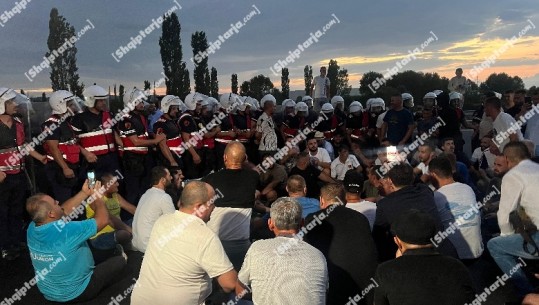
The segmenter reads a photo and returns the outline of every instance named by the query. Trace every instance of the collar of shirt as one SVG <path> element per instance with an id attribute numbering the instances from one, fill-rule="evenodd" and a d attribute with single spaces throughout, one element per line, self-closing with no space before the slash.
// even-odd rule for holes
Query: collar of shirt
<path id="1" fill-rule="evenodd" d="M 403 254 L 403 256 L 414 255 L 441 255 L 432 247 L 427 248 L 411 249 L 406 250 Z"/>

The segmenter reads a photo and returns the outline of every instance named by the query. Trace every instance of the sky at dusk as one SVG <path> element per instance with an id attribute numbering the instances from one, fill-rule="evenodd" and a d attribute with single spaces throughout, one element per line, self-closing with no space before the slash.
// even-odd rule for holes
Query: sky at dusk
<path id="1" fill-rule="evenodd" d="M 259 74 L 268 75 L 276 87 L 280 89 L 280 67 L 284 65 L 289 69 L 291 90 L 304 89 L 303 67 L 312 64 L 314 75 L 318 74 L 319 67 L 334 59 L 349 72 L 349 83 L 357 89 L 361 75 L 369 71 L 384 73 L 389 69 L 410 70 L 438 73 L 449 78 L 454 76 L 454 70 L 459 66 L 475 81 L 483 81 L 493 72 L 520 76 L 528 87 L 539 84 L 539 19 L 539 0 L 517 1 L 426 1 L 421 0 L 401 1 L 286 1 L 146 0 L 118 0 L 114 1 L 94 0 L 27 0 L 23 9 L 23 0 L 0 2 L 0 47 L 1 61 L 0 86 L 24 90 L 34 96 L 50 90 L 49 68 L 38 72 L 31 67 L 40 65 L 47 50 L 48 25 L 50 10 L 54 7 L 82 34 L 76 43 L 79 74 L 85 85 L 96 83 L 106 88 L 121 84 L 128 88 L 134 86 L 142 87 L 144 80 L 156 81 L 162 78 L 162 67 L 158 42 L 161 32 L 155 20 L 169 11 L 175 11 L 180 19 L 183 59 L 187 63 L 193 87 L 191 35 L 196 31 L 205 31 L 210 43 L 229 33 L 214 54 L 209 54 L 209 67 L 217 68 L 220 92 L 230 92 L 230 80 L 232 72 L 238 74 L 239 83 Z M 142 30 L 146 35 L 130 50 L 128 45 Z M 404 66 L 398 67 L 395 62 L 407 62 Z M 164 87 L 159 87 L 157 93 L 164 93 Z"/>

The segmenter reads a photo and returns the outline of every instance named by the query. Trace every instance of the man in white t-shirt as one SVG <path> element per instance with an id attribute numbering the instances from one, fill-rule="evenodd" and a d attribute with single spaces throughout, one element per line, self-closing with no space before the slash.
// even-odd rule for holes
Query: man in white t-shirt
<path id="1" fill-rule="evenodd" d="M 297 304 L 322 305 L 326 304 L 326 291 L 328 287 L 328 271 L 325 257 L 319 250 L 302 240 L 303 232 L 298 233 L 303 223 L 301 206 L 295 198 L 283 197 L 276 200 L 271 207 L 270 218 L 268 222 L 269 228 L 275 233 L 276 237 L 272 239 L 260 240 L 254 242 L 248 251 L 238 276 L 238 282 L 236 286 L 236 294 L 244 296 L 248 285 L 251 287 L 253 304 Z"/>
<path id="2" fill-rule="evenodd" d="M 216 278 L 219 284 L 225 292 L 231 292 L 235 287 L 237 280 L 237 274 L 227 256 L 219 239 L 215 233 L 206 226 L 213 209 L 214 190 L 210 185 L 200 181 L 193 181 L 186 185 L 181 197 L 179 210 L 158 219 L 154 226 L 142 264 L 139 277 L 133 291 L 131 298 L 131 304 L 136 305 L 157 304 L 161 305 L 184 304 L 203 304 L 212 291 L 212 278 Z"/>
<path id="3" fill-rule="evenodd" d="M 496 156 L 490 152 L 490 145 L 492 138 L 488 136 L 481 138 L 480 147 L 476 148 L 473 153 L 470 160 L 474 166 L 477 166 L 477 169 L 482 169 L 484 170 L 489 169 L 493 169 Z"/>
<path id="4" fill-rule="evenodd" d="M 466 77 L 462 76 L 463 72 L 462 68 L 457 68 L 455 72 L 455 77 L 451 78 L 450 82 L 449 80 L 448 88 L 450 92 L 457 92 L 462 94 L 463 96 L 466 91 L 467 81 Z"/>
<path id="5" fill-rule="evenodd" d="M 376 216 L 376 203 L 375 203 L 361 199 L 361 195 L 364 182 L 364 180 L 361 174 L 355 171 L 349 171 L 346 175 L 343 182 L 346 193 L 346 207 L 354 210 L 361 213 L 368 219 L 371 231 L 372 231 L 374 223 Z"/>
<path id="6" fill-rule="evenodd" d="M 135 213 L 132 225 L 133 238 L 132 240 L 133 248 L 136 250 L 144 253 L 146 249 L 154 224 L 159 217 L 166 214 L 174 213 L 175 207 L 171 197 L 165 192 L 165 188 L 171 184 L 172 178 L 168 169 L 161 166 L 157 166 L 152 169 L 151 174 L 151 179 L 152 187 L 145 192 L 140 199 Z"/>
<path id="7" fill-rule="evenodd" d="M 475 259 L 480 257 L 484 249 L 481 233 L 481 218 L 480 213 L 475 207 L 477 202 L 474 191 L 468 185 L 454 181 L 453 176 L 451 163 L 449 159 L 444 157 L 437 157 L 430 163 L 429 170 L 437 189 L 434 194 L 435 201 L 444 231 L 450 233 L 447 237 L 455 247 L 460 259 Z M 454 233 L 450 232 L 450 227 L 454 227 Z"/>
<path id="8" fill-rule="evenodd" d="M 420 175 L 420 180 L 427 184 L 430 180 L 429 171 L 429 163 L 435 158 L 436 154 L 436 146 L 431 142 L 425 142 L 424 144 L 419 146 L 418 151 L 418 156 L 420 164 L 414 168 L 414 172 L 416 175 Z"/>
<path id="9" fill-rule="evenodd" d="M 487 116 L 493 119 L 493 126 L 494 140 L 498 146 L 501 152 L 507 143 L 511 142 L 523 140 L 523 136 L 520 128 L 522 125 L 518 125 L 514 118 L 510 115 L 502 111 L 502 104 L 501 100 L 496 97 L 489 97 L 485 102 L 485 108 L 484 110 Z"/>
<path id="10" fill-rule="evenodd" d="M 326 75 L 326 71 L 327 73 L 326 67 L 321 67 L 319 76 L 314 77 L 313 82 L 311 86 L 311 92 L 310 96 L 314 97 L 314 111 L 319 112 L 323 104 L 328 103 L 330 96 L 330 80 Z"/>
<path id="11" fill-rule="evenodd" d="M 331 172 L 330 168 L 331 166 L 331 159 L 327 150 L 318 146 L 317 139 L 312 136 L 310 136 L 307 142 L 307 150 L 311 159 L 311 164 L 315 166 L 320 170 L 324 172 L 326 175 L 330 176 Z"/>
<path id="12" fill-rule="evenodd" d="M 347 172 L 351 170 L 357 169 L 360 165 L 357 159 L 354 155 L 350 155 L 348 146 L 343 144 L 339 149 L 339 157 L 334 160 L 331 164 L 331 177 L 339 181 L 343 181 Z"/>

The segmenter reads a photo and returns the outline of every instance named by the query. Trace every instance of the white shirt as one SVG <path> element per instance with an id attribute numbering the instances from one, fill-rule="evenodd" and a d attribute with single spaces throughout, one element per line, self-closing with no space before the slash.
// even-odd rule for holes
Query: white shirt
<path id="1" fill-rule="evenodd" d="M 330 87 L 330 81 L 326 74 L 325 78 L 319 75 L 315 77 L 314 76 L 313 83 L 315 86 L 314 90 L 314 94 L 313 98 L 327 98 L 327 88 L 326 86 Z"/>
<path id="2" fill-rule="evenodd" d="M 302 305 L 326 305 L 326 291 L 328 284 L 328 275 L 326 259 L 320 251 L 307 243 L 290 237 L 278 237 L 271 239 L 255 241 L 248 250 L 241 269 L 238 275 L 238 280 L 245 285 L 251 285 L 253 296 L 253 304 L 258 305 L 270 304 L 275 305 L 293 304 Z"/>
<path id="3" fill-rule="evenodd" d="M 516 209 L 518 204 L 525 209 L 526 212 L 536 226 L 539 226 L 539 206 L 536 204 L 539 197 L 539 164 L 529 160 L 524 160 L 507 172 L 502 179 L 501 196 L 499 206 L 499 210 L 497 214 L 499 226 L 501 231 L 501 235 L 509 235 L 515 233 L 509 222 L 509 214 Z"/>
<path id="4" fill-rule="evenodd" d="M 448 88 L 452 93 L 454 91 L 459 93 L 464 94 L 466 90 L 465 86 L 466 84 L 466 77 L 463 76 L 459 77 L 455 76 L 449 81 Z M 459 88 L 459 85 L 464 87 Z"/>
<path id="5" fill-rule="evenodd" d="M 506 144 L 510 142 L 509 136 L 505 137 L 502 133 L 513 134 L 508 131 L 516 129 L 516 133 L 519 140 L 523 140 L 523 136 L 521 130 L 517 127 L 515 119 L 510 115 L 504 112 L 500 112 L 496 118 L 493 123 L 494 134 L 494 138 L 495 142 L 499 145 L 499 149 L 502 153 Z"/>
<path id="6" fill-rule="evenodd" d="M 171 214 L 165 215 L 158 219 L 154 226 L 142 264 L 139 277 L 132 293 L 131 304 L 136 305 L 158 304 L 163 305 L 204 304 L 205 299 L 209 296 L 212 290 L 212 279 L 234 269 L 216 235 L 211 231 L 201 219 L 193 215 L 178 211 Z"/>
<path id="7" fill-rule="evenodd" d="M 375 202 L 365 201 L 357 202 L 348 202 L 346 203 L 346 207 L 352 209 L 361 213 L 368 218 L 371 231 L 372 231 L 374 223 L 376 216 L 376 210 L 377 206 Z"/>
<path id="8" fill-rule="evenodd" d="M 262 134 L 259 146 L 259 151 L 274 151 L 278 150 L 277 140 L 277 136 L 275 132 L 275 124 L 273 118 L 269 117 L 267 113 L 263 112 L 260 116 L 257 121 L 256 131 Z"/>
<path id="9" fill-rule="evenodd" d="M 484 113 L 481 121 L 479 125 L 479 139 L 481 139 L 492 131 L 493 129 L 492 123 L 493 123 L 492 119 L 489 117 Z"/>
<path id="10" fill-rule="evenodd" d="M 210 221 L 206 224 L 214 233 L 218 235 L 219 239 L 224 241 L 241 240 L 247 240 L 249 239 L 252 208 L 242 208 L 220 207 L 215 207 L 211 215 Z"/>
<path id="11" fill-rule="evenodd" d="M 489 168 L 493 168 L 496 155 L 492 154 L 488 148 L 484 151 L 481 150 L 481 147 L 477 147 L 474 151 L 471 157 L 471 162 L 474 163 L 481 160 L 482 158 L 484 152 L 488 165 Z"/>
<path id="12" fill-rule="evenodd" d="M 535 145 L 539 145 L 539 113 L 533 111 L 533 115 L 529 114 L 528 114 L 527 118 L 525 114 L 525 117 L 527 120 L 525 135 L 524 137 L 529 140 L 533 141 Z"/>
<path id="13" fill-rule="evenodd" d="M 135 213 L 132 225 L 133 238 L 132 241 L 133 247 L 137 250 L 144 253 L 146 249 L 151 232 L 155 222 L 161 215 L 174 213 L 175 208 L 171 198 L 165 191 L 155 187 L 152 187 L 145 192 L 140 199 Z"/>
<path id="14" fill-rule="evenodd" d="M 387 110 L 386 112 L 384 112 L 378 116 L 376 124 L 376 128 L 382 128 L 384 121 L 385 115 L 387 114 Z M 384 137 L 387 135 L 381 135 Z"/>
<path id="15" fill-rule="evenodd" d="M 423 162 L 422 162 L 418 164 L 416 168 L 420 170 L 421 170 L 422 174 L 427 175 L 429 174 L 429 166 L 427 165 Z"/>
<path id="16" fill-rule="evenodd" d="M 482 242 L 481 229 L 481 218 L 480 213 L 475 212 L 472 208 L 476 203 L 475 193 L 468 185 L 457 182 L 439 188 L 434 194 L 435 201 L 444 230 L 448 228 L 454 223 L 456 228 L 455 233 L 450 233 L 447 237 L 455 247 L 460 259 L 471 259 L 478 258 L 483 253 L 484 247 Z"/>
<path id="17" fill-rule="evenodd" d="M 316 154 L 313 155 L 307 148 L 308 153 L 309 151 L 309 155 L 311 158 L 315 158 L 319 160 L 318 161 L 327 163 L 331 163 L 331 159 L 329 155 L 329 154 L 325 148 L 318 147 Z M 319 171 L 324 169 L 320 166 L 318 166 Z"/>
<path id="18" fill-rule="evenodd" d="M 344 180 L 347 171 L 350 170 L 354 169 L 360 166 L 360 165 L 357 159 L 354 155 L 350 154 L 349 155 L 345 162 L 343 164 L 338 156 L 331 164 L 331 177 L 340 181 Z"/>

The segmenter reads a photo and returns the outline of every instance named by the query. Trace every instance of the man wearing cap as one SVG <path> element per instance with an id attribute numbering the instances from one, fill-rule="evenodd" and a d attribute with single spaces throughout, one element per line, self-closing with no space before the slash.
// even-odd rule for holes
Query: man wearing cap
<path id="1" fill-rule="evenodd" d="M 364 181 L 363 177 L 359 172 L 355 171 L 348 171 L 344 178 L 343 184 L 346 191 L 346 207 L 354 210 L 363 214 L 368 219 L 371 230 L 372 231 L 376 215 L 376 203 L 375 203 L 361 199 L 361 195 L 363 188 Z"/>
<path id="2" fill-rule="evenodd" d="M 314 96 L 314 111 L 320 111 L 321 107 L 326 103 L 327 103 L 330 98 L 330 80 L 326 74 L 327 70 L 326 67 L 321 67 L 319 76 L 314 77 L 311 87 L 311 91 L 310 96 Z"/>
<path id="3" fill-rule="evenodd" d="M 430 241 L 435 235 L 437 231 L 435 220 L 427 213 L 416 210 L 411 210 L 398 217 L 392 225 L 392 230 L 395 235 L 394 241 L 398 248 L 395 259 L 382 264 L 377 268 L 375 280 L 377 287 L 375 293 L 375 305 L 397 304 L 401 305 L 432 304 L 441 304 L 453 305 L 471 304 L 474 299 L 474 292 L 470 275 L 464 264 L 453 258 L 441 255 L 436 251 Z"/>
<path id="4" fill-rule="evenodd" d="M 330 166 L 331 172 L 331 177 L 339 181 L 343 181 L 348 171 L 353 171 L 360 168 L 361 170 L 359 162 L 355 156 L 350 154 L 348 146 L 342 145 L 339 150 L 339 157 L 332 161 Z"/>
<path id="5" fill-rule="evenodd" d="M 305 221 L 306 227 L 309 231 L 305 236 L 305 241 L 321 251 L 326 258 L 328 264 L 329 286 L 327 304 L 346 304 L 350 298 L 360 293 L 371 284 L 377 265 L 376 250 L 367 218 L 360 213 L 347 208 L 343 205 L 345 198 L 344 188 L 339 184 L 328 184 L 321 187 L 320 202 L 321 210 L 309 215 Z M 373 292 L 365 295 L 358 304 L 372 304 Z"/>

